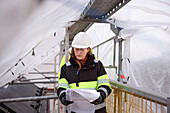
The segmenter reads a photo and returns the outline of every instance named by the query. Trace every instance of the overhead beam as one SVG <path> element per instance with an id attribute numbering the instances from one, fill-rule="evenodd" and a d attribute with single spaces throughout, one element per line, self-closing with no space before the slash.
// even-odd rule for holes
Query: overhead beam
<path id="1" fill-rule="evenodd" d="M 112 15 L 115 13 L 130 1 L 132 0 L 90 0 L 90 1 L 80 16 L 80 19 L 75 21 L 71 21 L 76 23 L 73 24 L 69 27 L 68 28 L 70 36 L 69 40 L 72 41 L 74 36 L 78 33 L 83 31 L 84 32 L 88 30 L 93 24 L 94 23 L 107 23 L 106 20 L 107 19 Z"/>
<path id="2" fill-rule="evenodd" d="M 76 21 L 71 21 L 71 22 L 84 23 L 91 23 L 89 22 L 98 23 L 110 23 L 105 20 L 93 19 L 89 18 L 91 19 L 84 19 Z"/>
<path id="3" fill-rule="evenodd" d="M 105 20 L 115 13 L 116 12 L 130 1 L 131 0 L 90 0 L 90 1 L 81 15 L 81 19 L 90 18 L 96 19 Z"/>

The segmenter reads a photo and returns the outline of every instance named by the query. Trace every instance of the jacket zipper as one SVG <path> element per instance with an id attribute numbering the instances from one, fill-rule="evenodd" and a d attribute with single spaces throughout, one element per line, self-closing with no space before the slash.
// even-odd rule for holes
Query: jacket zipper
<path id="1" fill-rule="evenodd" d="M 78 74 L 79 76 L 79 70 L 77 70 L 77 79 L 76 86 L 79 87 L 78 80 L 79 82 L 78 78 L 79 78 Z"/>

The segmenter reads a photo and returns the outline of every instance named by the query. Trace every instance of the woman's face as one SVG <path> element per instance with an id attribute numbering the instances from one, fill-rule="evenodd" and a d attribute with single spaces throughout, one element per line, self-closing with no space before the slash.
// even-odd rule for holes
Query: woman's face
<path id="1" fill-rule="evenodd" d="M 89 51 L 89 48 L 74 48 L 75 55 L 78 60 L 81 60 L 85 59 L 86 56 Z"/>

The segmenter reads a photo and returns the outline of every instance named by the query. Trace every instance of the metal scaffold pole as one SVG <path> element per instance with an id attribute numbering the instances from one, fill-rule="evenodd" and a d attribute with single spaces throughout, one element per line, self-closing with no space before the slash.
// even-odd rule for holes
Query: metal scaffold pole
<path id="1" fill-rule="evenodd" d="M 44 96 L 34 97 L 30 97 L 16 98 L 4 99 L 0 99 L 0 103 L 5 103 L 18 102 L 30 101 L 39 100 L 43 100 L 54 99 L 58 99 L 58 96 L 54 95 L 50 95 L 52 96 Z"/>
<path id="2" fill-rule="evenodd" d="M 66 29 L 65 42 L 65 62 L 69 61 L 68 60 L 69 54 L 69 35 L 68 28 Z"/>
<path id="3" fill-rule="evenodd" d="M 63 47 L 61 44 L 60 49 L 61 50 L 59 51 L 63 53 L 63 49 L 64 51 L 65 49 L 65 55 L 64 53 L 65 56 L 65 62 L 67 62 L 69 57 L 69 32 L 67 27 L 66 30 L 66 34 L 64 39 L 66 40 L 62 42 L 64 42 L 63 46 L 64 45 Z M 61 113 L 60 109 L 60 105 L 61 105 L 58 99 L 58 113 Z M 66 107 L 62 105 L 63 111 L 62 113 L 66 113 Z M 60 59 L 60 61 L 59 59 L 60 64 L 63 56 L 63 54 L 62 55 L 60 52 Z"/>
<path id="4" fill-rule="evenodd" d="M 57 63 L 56 59 L 58 55 L 58 53 L 54 58 L 54 79 L 52 80 L 56 81 L 57 72 L 56 71 L 56 65 Z M 54 99 L 53 104 L 53 110 L 55 110 L 56 106 L 55 105 L 56 103 L 56 99 Z M 56 92 L 56 85 L 58 84 L 54 83 L 54 92 Z"/>
<path id="5" fill-rule="evenodd" d="M 64 46 L 64 42 L 63 39 L 60 43 L 60 47 L 59 60 L 59 64 L 60 64 L 63 57 Z M 58 98 L 58 113 L 60 113 L 60 102 Z M 59 66 L 60 68 L 60 65 Z"/>
<path id="6" fill-rule="evenodd" d="M 27 82 L 12 82 L 7 84 L 10 85 L 15 85 L 28 84 L 51 84 L 58 83 L 58 81 L 37 81 L 33 82 L 27 81 L 29 82 L 25 81 Z"/>

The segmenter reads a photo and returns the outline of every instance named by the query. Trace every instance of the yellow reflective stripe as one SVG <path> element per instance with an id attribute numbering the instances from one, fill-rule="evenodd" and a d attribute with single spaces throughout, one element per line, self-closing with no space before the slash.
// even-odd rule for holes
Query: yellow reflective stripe
<path id="1" fill-rule="evenodd" d="M 61 83 L 67 83 L 68 85 L 68 81 L 64 78 L 59 79 L 59 83 L 58 81 L 59 85 Z"/>
<path id="2" fill-rule="evenodd" d="M 66 83 L 61 83 L 59 84 L 57 90 L 59 88 L 63 88 L 68 89 L 69 87 L 70 86 Z"/>
<path id="3" fill-rule="evenodd" d="M 98 60 L 96 56 L 94 54 L 95 59 Z M 91 53 L 93 53 L 93 50 L 91 48 Z"/>
<path id="4" fill-rule="evenodd" d="M 80 82 L 78 83 L 79 87 L 76 86 L 76 83 L 69 84 L 69 87 L 72 89 L 96 89 L 97 85 L 97 81 L 92 81 L 88 82 Z"/>
<path id="5" fill-rule="evenodd" d="M 60 80 L 61 71 L 59 71 L 58 73 L 58 77 Z"/>
<path id="6" fill-rule="evenodd" d="M 71 56 L 70 54 L 68 60 L 68 62 Z M 71 52 L 70 53 L 71 55 Z"/>
<path id="7" fill-rule="evenodd" d="M 99 59 L 95 56 L 94 56 L 97 61 Z"/>
<path id="8" fill-rule="evenodd" d="M 60 65 L 59 69 L 61 69 L 61 68 L 65 63 L 65 55 L 64 55 L 60 63 Z M 69 60 L 71 56 L 69 54 L 68 60 Z"/>
<path id="9" fill-rule="evenodd" d="M 58 73 L 58 78 L 60 78 L 61 72 L 61 68 L 65 63 L 65 55 L 64 55 L 60 63 L 60 68 L 59 66 L 60 71 Z M 71 56 L 69 55 L 68 61 L 69 60 Z"/>
<path id="10" fill-rule="evenodd" d="M 65 55 L 64 55 L 60 63 L 60 65 L 59 69 L 61 69 L 61 68 L 65 63 Z"/>
<path id="11" fill-rule="evenodd" d="M 65 56 L 63 56 L 62 60 L 61 60 L 59 69 L 60 69 L 58 73 L 58 78 L 60 78 L 61 72 L 61 68 L 65 63 Z"/>
<path id="12" fill-rule="evenodd" d="M 99 87 L 100 86 L 104 85 L 110 87 L 108 88 L 112 89 L 109 83 L 101 83 L 103 84 L 99 84 L 97 87 L 98 90 Z"/>
<path id="13" fill-rule="evenodd" d="M 97 90 L 98 88 L 98 87 L 103 85 L 108 86 L 111 90 L 111 87 L 109 83 L 109 79 L 107 75 L 107 74 L 100 76 L 97 78 L 98 82 Z"/>
<path id="14" fill-rule="evenodd" d="M 67 88 L 65 89 L 69 88 L 69 86 L 68 81 L 64 78 L 60 79 L 59 78 L 58 87 L 58 88 L 62 87 L 63 88 Z"/>
<path id="15" fill-rule="evenodd" d="M 96 79 L 98 80 L 105 79 L 109 79 L 107 75 L 107 74 L 100 76 Z"/>

